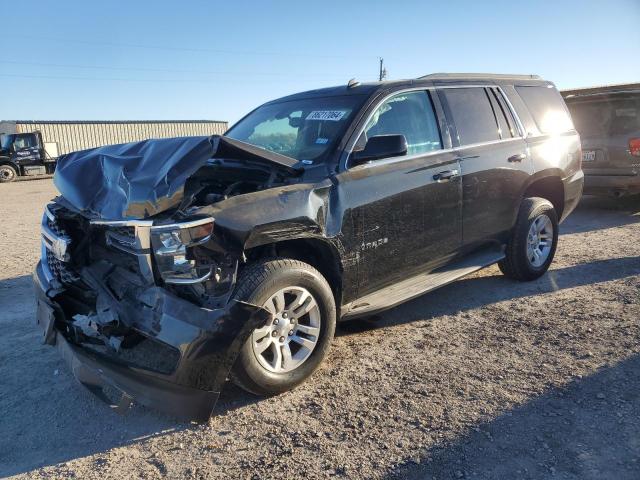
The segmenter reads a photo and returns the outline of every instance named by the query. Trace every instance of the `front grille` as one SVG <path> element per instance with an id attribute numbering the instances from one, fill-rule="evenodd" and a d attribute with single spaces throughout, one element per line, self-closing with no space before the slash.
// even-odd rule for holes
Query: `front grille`
<path id="1" fill-rule="evenodd" d="M 67 262 L 63 262 L 56 258 L 51 251 L 47 249 L 46 252 L 46 260 L 49 270 L 53 276 L 59 280 L 63 283 L 71 283 L 76 281 L 80 278 L 73 270 Z"/>
<path id="2" fill-rule="evenodd" d="M 145 283 L 154 283 L 150 249 L 150 221 L 113 221 L 89 220 L 54 203 L 48 206 L 43 218 L 42 227 L 43 245 L 42 262 L 48 266 L 52 276 L 64 283 L 72 282 L 80 278 L 79 273 L 82 268 L 100 261 L 104 261 L 123 268 L 141 276 Z"/>
<path id="3" fill-rule="evenodd" d="M 129 226 L 103 226 L 100 228 L 104 229 L 105 240 L 107 245 L 111 246 L 128 253 L 137 253 L 137 242 L 135 230 L 135 227 Z"/>
<path id="4" fill-rule="evenodd" d="M 117 235 L 135 242 L 135 228 L 131 226 L 113 226 L 109 227 L 109 231 Z"/>
<path id="5" fill-rule="evenodd" d="M 62 261 L 55 256 L 52 251 L 47 248 L 46 251 L 46 263 L 53 277 L 64 283 L 71 283 L 79 280 L 79 275 L 74 270 L 70 263 Z M 71 238 L 68 232 L 63 226 L 59 224 L 56 218 L 51 216 L 45 215 L 45 221 L 50 230 L 57 236 L 65 238 Z"/>

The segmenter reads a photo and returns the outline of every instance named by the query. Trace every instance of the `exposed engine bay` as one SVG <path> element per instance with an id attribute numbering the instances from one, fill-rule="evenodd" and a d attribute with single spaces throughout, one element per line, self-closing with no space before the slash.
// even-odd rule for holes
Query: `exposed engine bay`
<path id="1" fill-rule="evenodd" d="M 257 162 L 228 159 L 214 159 L 209 161 L 187 180 L 185 187 L 185 196 L 178 210 L 193 211 L 193 207 L 200 207 L 214 204 L 234 196 L 253 192 L 288 184 L 295 180 L 291 174 L 275 167 L 266 166 Z"/>

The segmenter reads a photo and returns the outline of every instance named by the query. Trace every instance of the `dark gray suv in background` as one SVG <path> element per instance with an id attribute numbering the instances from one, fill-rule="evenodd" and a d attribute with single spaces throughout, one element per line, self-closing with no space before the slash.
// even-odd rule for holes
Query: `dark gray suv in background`
<path id="1" fill-rule="evenodd" d="M 583 187 L 580 142 L 562 98 L 552 83 L 530 75 L 438 74 L 410 80 L 362 84 L 358 82 L 291 95 L 259 106 L 221 136 L 151 140 L 72 153 L 60 159 L 54 180 L 61 194 L 47 207 L 42 220 L 42 257 L 34 275 L 39 321 L 45 343 L 56 344 L 79 380 L 93 389 L 107 385 L 119 391 L 125 406 L 131 399 L 189 417 L 208 418 L 227 377 L 250 392 L 269 396 L 297 386 L 316 370 L 326 356 L 338 321 L 382 311 L 497 262 L 506 277 L 526 282 L 544 275 L 554 258 L 560 224 L 578 204 Z"/>
<path id="2" fill-rule="evenodd" d="M 585 176 L 585 194 L 606 194 L 617 196 L 640 193 L 640 83 L 634 84 L 615 85 L 568 90 L 562 92 L 582 142 L 583 168 Z"/>

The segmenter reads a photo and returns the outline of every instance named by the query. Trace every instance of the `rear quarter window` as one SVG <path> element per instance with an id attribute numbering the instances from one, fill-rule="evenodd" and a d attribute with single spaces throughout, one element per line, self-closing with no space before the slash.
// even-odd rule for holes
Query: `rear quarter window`
<path id="1" fill-rule="evenodd" d="M 515 89 L 527 107 L 540 131 L 545 134 L 561 133 L 573 129 L 573 123 L 563 99 L 559 92 L 552 86 L 543 85 L 541 86 L 516 86 Z"/>

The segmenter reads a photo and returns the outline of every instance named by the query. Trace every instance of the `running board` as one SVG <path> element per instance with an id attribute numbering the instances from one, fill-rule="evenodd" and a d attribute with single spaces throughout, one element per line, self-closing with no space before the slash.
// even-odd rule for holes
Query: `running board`
<path id="1" fill-rule="evenodd" d="M 503 259 L 505 255 L 502 249 L 498 250 L 494 248 L 490 250 L 483 250 L 465 257 L 456 262 L 452 263 L 428 273 L 421 274 L 372 293 L 343 306 L 344 314 L 341 319 L 353 318 L 364 315 L 370 315 L 388 309 L 455 281 L 460 278 L 493 264 Z"/>

